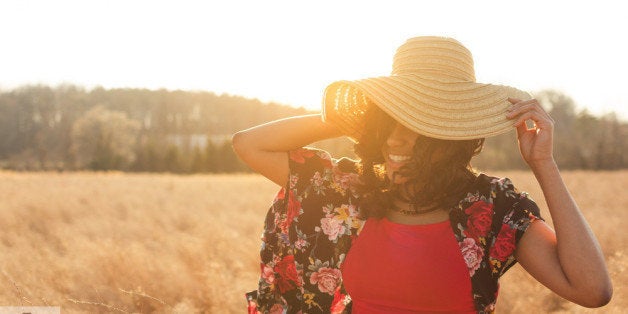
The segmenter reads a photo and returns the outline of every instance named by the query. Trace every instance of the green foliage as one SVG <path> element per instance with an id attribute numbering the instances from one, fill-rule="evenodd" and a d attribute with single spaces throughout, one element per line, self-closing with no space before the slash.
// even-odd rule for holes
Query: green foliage
<path id="1" fill-rule="evenodd" d="M 257 100 L 227 95 L 218 95 L 208 92 L 195 92 L 137 89 L 106 89 L 98 87 L 90 91 L 73 85 L 63 85 L 53 88 L 48 86 L 37 85 L 22 87 L 0 93 L 0 165 L 5 168 L 25 170 L 108 170 L 172 172 L 181 173 L 250 171 L 233 153 L 230 143 L 232 133 L 271 120 L 308 113 L 306 110 L 272 103 L 264 104 Z"/>
<path id="2" fill-rule="evenodd" d="M 234 96 L 200 92 L 135 89 L 112 89 L 96 88 L 90 91 L 69 84 L 55 87 L 36 85 L 0 92 L 0 164 L 6 168 L 29 170 L 117 170 L 151 172 L 199 173 L 246 172 L 251 170 L 235 156 L 230 143 L 231 135 L 237 131 L 276 119 L 310 113 L 303 109 Z M 576 112 L 574 101 L 560 92 L 548 90 L 535 95 L 556 120 L 555 147 L 556 158 L 562 168 L 575 169 L 619 169 L 628 167 L 628 125 L 612 114 L 597 118 L 586 111 Z M 484 151 L 473 163 L 480 169 L 505 169 L 526 167 L 520 158 L 514 132 L 487 139 Z M 313 145 L 330 151 L 335 156 L 355 157 L 352 151 L 352 142 L 346 139 L 334 139 L 320 142 Z"/>
<path id="3" fill-rule="evenodd" d="M 88 111 L 81 117 L 74 122 L 70 136 L 72 140 L 71 150 L 75 157 L 74 160 L 79 169 L 87 168 L 93 170 L 125 170 L 135 157 L 133 149 L 135 145 L 136 138 L 139 127 L 139 122 L 127 118 L 125 113 L 121 112 L 108 110 L 101 106 L 96 106 Z"/>
<path id="4" fill-rule="evenodd" d="M 577 113 L 574 101 L 569 96 L 554 90 L 545 90 L 534 95 L 554 119 L 555 134 L 554 139 L 554 153 L 556 161 L 562 169 L 616 170 L 628 168 L 628 123 L 619 120 L 615 114 L 610 114 L 600 117 L 593 116 L 586 109 Z M 515 131 L 506 134 L 487 139 L 484 151 L 474 161 L 474 166 L 480 169 L 501 169 L 522 168 L 526 167 L 520 157 L 516 139 Z"/>

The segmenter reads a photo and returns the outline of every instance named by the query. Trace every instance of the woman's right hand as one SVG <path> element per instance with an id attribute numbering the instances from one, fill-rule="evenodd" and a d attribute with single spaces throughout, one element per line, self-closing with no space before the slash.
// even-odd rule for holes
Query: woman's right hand
<path id="1" fill-rule="evenodd" d="M 289 177 L 288 151 L 303 147 L 314 142 L 343 135 L 336 127 L 323 121 L 320 114 L 314 114 L 287 118 L 270 122 L 235 133 L 232 138 L 233 149 L 242 161 L 255 171 L 281 186 L 285 186 Z"/>

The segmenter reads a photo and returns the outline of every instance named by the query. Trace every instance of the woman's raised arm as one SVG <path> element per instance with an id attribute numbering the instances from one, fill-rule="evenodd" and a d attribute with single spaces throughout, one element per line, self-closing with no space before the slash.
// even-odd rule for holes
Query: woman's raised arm
<path id="1" fill-rule="evenodd" d="M 288 179 L 289 169 L 287 152 L 304 146 L 320 140 L 342 136 L 341 132 L 331 124 L 323 122 L 320 114 L 315 114 L 287 118 L 270 122 L 235 133 L 232 138 L 233 149 L 240 158 L 244 162 L 255 171 L 281 186 L 285 185 Z"/>
<path id="2" fill-rule="evenodd" d="M 516 120 L 518 138 L 521 154 L 535 175 L 545 197 L 554 226 L 555 233 L 543 222 L 534 222 L 524 234 L 515 253 L 519 262 L 533 277 L 559 295 L 571 301 L 586 307 L 599 307 L 608 303 L 612 295 L 612 285 L 599 243 L 564 183 L 553 157 L 553 121 L 535 99 L 524 101 L 509 99 L 514 104 L 508 117 Z M 524 122 L 529 119 L 534 122 L 535 127 L 529 130 Z"/>

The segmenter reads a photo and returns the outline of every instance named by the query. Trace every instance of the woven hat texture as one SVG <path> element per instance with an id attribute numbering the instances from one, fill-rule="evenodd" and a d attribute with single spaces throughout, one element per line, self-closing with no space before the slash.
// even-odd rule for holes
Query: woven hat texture
<path id="1" fill-rule="evenodd" d="M 461 140 L 483 138 L 500 134 L 512 130 L 515 122 L 506 118 L 506 111 L 511 105 L 507 98 L 530 99 L 530 94 L 512 87 L 501 85 L 485 84 L 476 82 L 473 61 L 470 51 L 455 39 L 429 36 L 411 38 L 398 48 L 394 56 L 392 73 L 388 76 L 369 78 L 353 81 L 336 81 L 326 87 L 323 102 L 323 118 L 337 127 L 354 140 L 359 140 L 364 133 L 364 114 L 369 106 L 376 105 L 400 123 L 413 131 L 425 136 L 441 139 L 454 140 Z"/>

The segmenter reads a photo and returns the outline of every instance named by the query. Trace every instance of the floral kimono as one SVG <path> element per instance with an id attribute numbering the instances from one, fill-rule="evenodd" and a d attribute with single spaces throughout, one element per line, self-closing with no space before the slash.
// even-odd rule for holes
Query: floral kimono
<path id="1" fill-rule="evenodd" d="M 333 160 L 327 152 L 310 148 L 302 148 L 289 152 L 289 181 L 278 193 L 266 217 L 262 240 L 260 269 L 261 273 L 258 289 L 246 294 L 249 313 L 351 313 L 351 298 L 346 292 L 342 283 L 341 266 L 352 243 L 359 235 L 366 220 L 359 219 L 357 201 L 359 196 L 354 187 L 358 179 L 358 173 L 355 161 L 345 158 Z M 499 286 L 498 278 L 516 263 L 514 253 L 517 243 L 532 221 L 541 219 L 537 205 L 524 193 L 519 193 L 508 179 L 499 179 L 480 174 L 472 190 L 449 213 L 450 221 L 463 258 L 467 265 L 472 286 L 474 303 L 478 313 L 490 313 L 494 311 Z"/>

